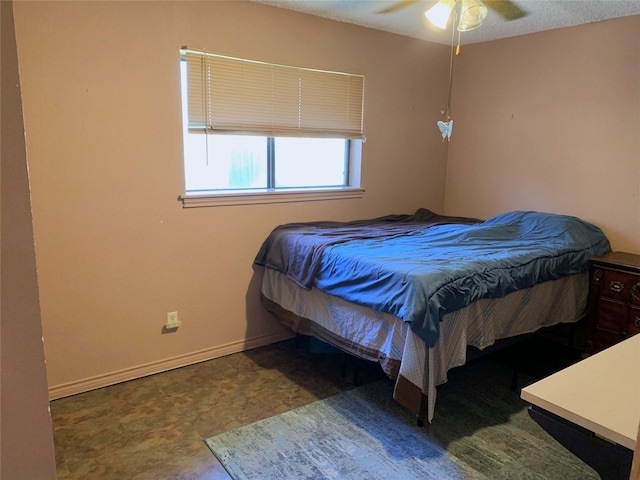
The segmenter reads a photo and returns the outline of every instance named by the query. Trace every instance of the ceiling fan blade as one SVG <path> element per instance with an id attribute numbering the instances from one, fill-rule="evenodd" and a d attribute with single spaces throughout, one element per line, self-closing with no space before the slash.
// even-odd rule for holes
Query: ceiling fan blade
<path id="1" fill-rule="evenodd" d="M 400 0 L 395 2 L 389 6 L 383 9 L 376 12 L 376 13 L 383 14 L 390 13 L 406 7 L 413 4 L 418 2 L 420 0 Z"/>
<path id="2" fill-rule="evenodd" d="M 500 15 L 504 18 L 509 21 L 516 20 L 523 17 L 527 15 L 527 13 L 511 1 L 507 0 L 482 0 L 485 5 Z"/>

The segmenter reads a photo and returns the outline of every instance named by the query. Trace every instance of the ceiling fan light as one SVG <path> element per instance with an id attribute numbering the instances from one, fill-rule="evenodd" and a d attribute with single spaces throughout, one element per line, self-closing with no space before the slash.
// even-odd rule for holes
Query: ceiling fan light
<path id="1" fill-rule="evenodd" d="M 481 26 L 488 13 L 487 7 L 479 0 L 462 0 L 462 4 L 460 14 L 460 19 L 457 30 L 461 32 L 465 32 L 473 30 Z"/>
<path id="2" fill-rule="evenodd" d="M 435 5 L 425 12 L 425 17 L 433 24 L 439 28 L 445 29 L 449 18 L 455 6 L 455 0 L 439 0 Z"/>

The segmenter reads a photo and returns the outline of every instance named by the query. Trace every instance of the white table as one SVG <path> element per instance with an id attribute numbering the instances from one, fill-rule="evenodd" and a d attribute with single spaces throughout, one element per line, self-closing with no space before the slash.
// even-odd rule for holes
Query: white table
<path id="1" fill-rule="evenodd" d="M 640 333 L 535 383 L 521 390 L 521 398 L 530 403 L 592 432 L 610 441 L 633 450 L 636 445 L 638 427 L 640 420 Z"/>

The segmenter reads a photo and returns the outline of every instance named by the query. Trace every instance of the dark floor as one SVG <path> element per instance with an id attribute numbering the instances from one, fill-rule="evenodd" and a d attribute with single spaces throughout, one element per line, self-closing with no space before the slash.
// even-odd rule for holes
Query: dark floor
<path id="1" fill-rule="evenodd" d="M 57 462 L 58 479 L 166 480 L 170 479 L 211 480 L 230 479 L 204 443 L 206 438 L 352 388 L 351 377 L 354 362 L 350 362 L 345 377 L 341 375 L 344 357 L 307 345 L 298 345 L 292 340 L 213 360 L 54 401 L 51 406 Z M 552 343 L 542 346 L 547 353 L 541 362 L 539 339 L 496 354 L 496 361 L 510 363 L 517 362 L 523 372 L 540 378 L 576 360 L 575 354 Z M 376 365 L 358 362 L 358 379 L 361 384 L 383 377 Z"/>
<path id="2" fill-rule="evenodd" d="M 309 353 L 309 348 L 296 348 L 295 342 L 289 341 L 228 356 L 132 381 L 53 401 L 51 406 L 58 479 L 166 480 L 170 479 L 215 480 L 229 478 L 205 444 L 204 439 L 255 421 L 272 416 L 352 388 L 351 378 L 341 377 L 343 356 L 326 353 Z M 359 382 L 365 383 L 381 376 L 381 372 L 371 366 L 360 369 Z"/>

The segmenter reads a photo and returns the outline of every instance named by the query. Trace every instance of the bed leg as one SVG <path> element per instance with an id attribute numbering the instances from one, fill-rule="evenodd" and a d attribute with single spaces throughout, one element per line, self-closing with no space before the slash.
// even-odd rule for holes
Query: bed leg
<path id="1" fill-rule="evenodd" d="M 351 363 L 352 369 L 352 385 L 357 387 L 359 383 L 358 374 L 358 359 L 351 356 L 351 355 L 345 353 L 342 355 L 341 370 L 341 378 L 345 378 L 347 374 L 348 364 Z"/>
<path id="2" fill-rule="evenodd" d="M 417 415 L 416 418 L 416 425 L 421 428 L 425 428 L 427 431 L 430 428 L 431 424 L 430 422 L 426 420 L 426 416 L 421 416 Z M 427 413 L 423 414 L 426 415 L 426 414 Z"/>

